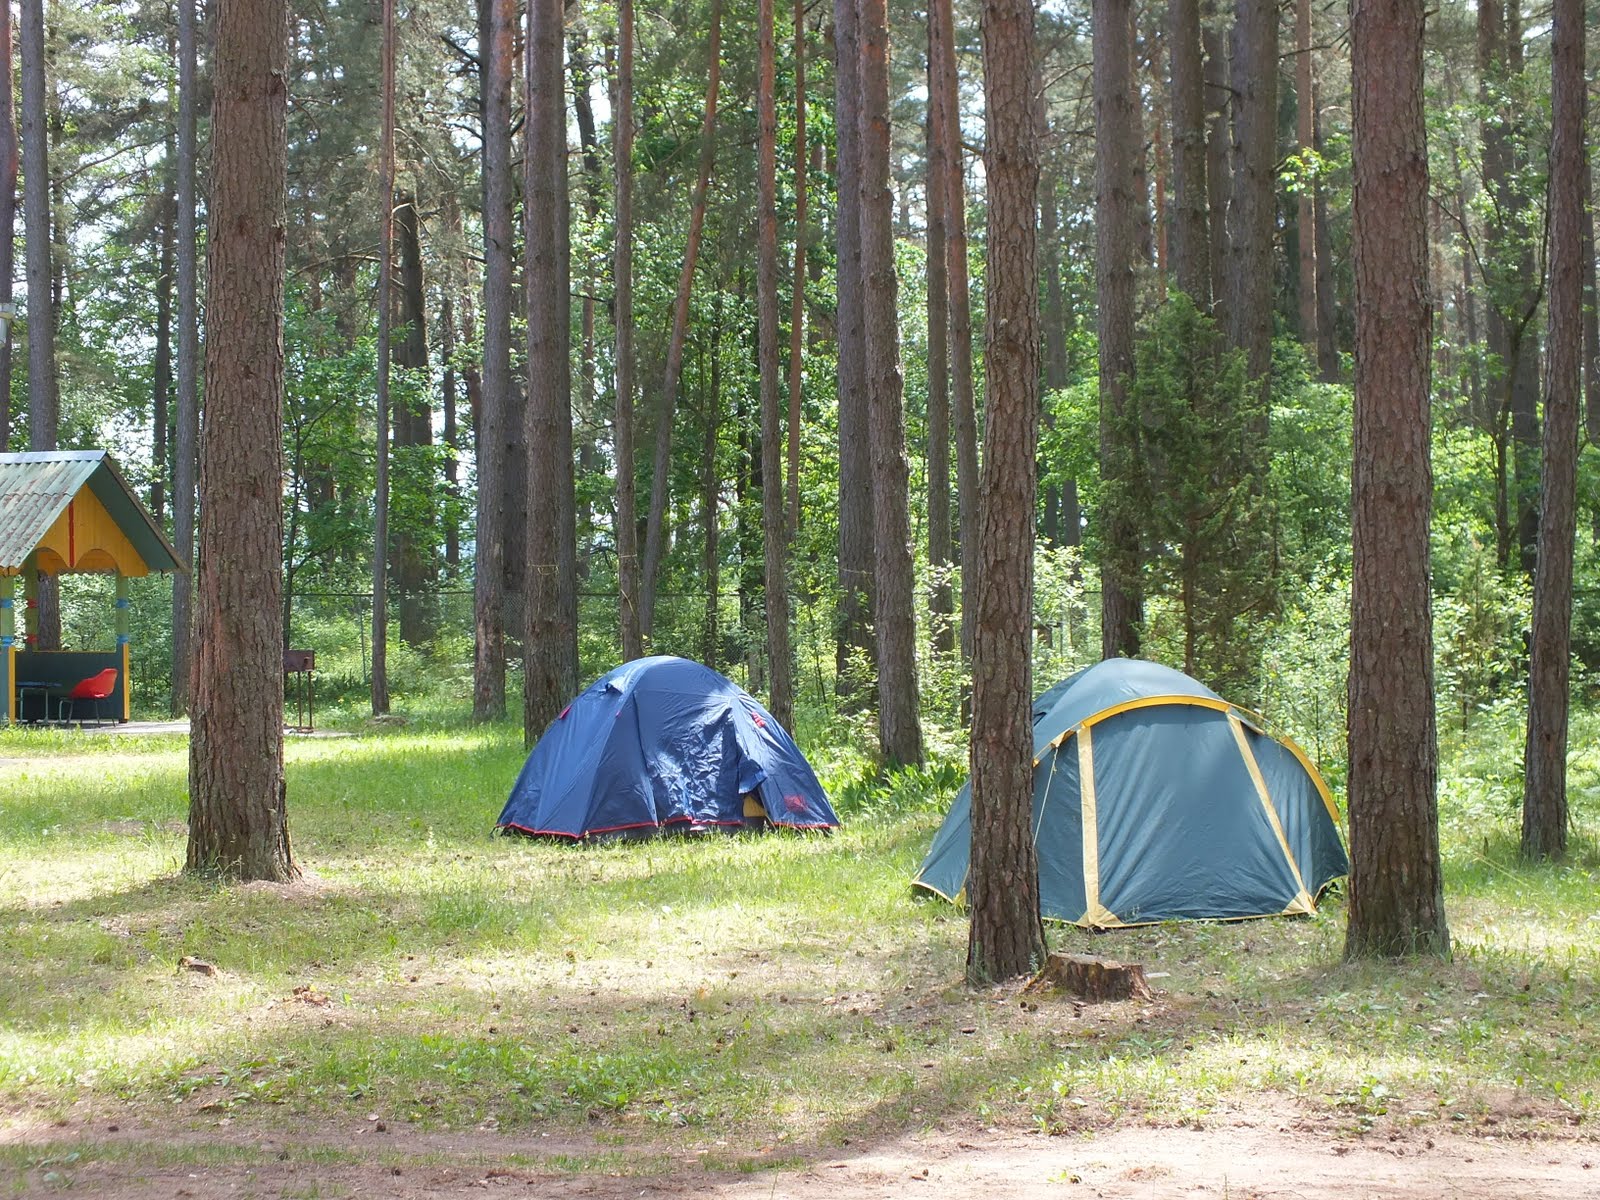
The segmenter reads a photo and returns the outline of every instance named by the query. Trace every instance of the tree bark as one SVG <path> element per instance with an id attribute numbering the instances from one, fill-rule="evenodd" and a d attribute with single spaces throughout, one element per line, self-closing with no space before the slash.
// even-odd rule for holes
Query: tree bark
<path id="1" fill-rule="evenodd" d="M 965 186 L 952 0 L 930 0 L 930 19 L 936 19 L 940 27 L 940 58 L 934 73 L 938 89 L 930 99 L 942 107 L 944 198 L 946 229 L 946 262 L 950 303 L 951 404 L 956 446 L 956 490 L 961 571 L 961 646 L 964 660 L 971 657 L 979 571 L 977 562 L 979 466 L 980 458 L 974 387 Z"/>
<path id="2" fill-rule="evenodd" d="M 1588 439 L 1591 443 L 1600 444 L 1600 286 L 1597 286 L 1592 171 L 1587 165 L 1582 174 L 1583 199 L 1582 208 L 1582 270 L 1584 333 L 1584 379 L 1586 420 Z"/>
<path id="3" fill-rule="evenodd" d="M 21 151 L 24 188 L 25 249 L 27 288 L 29 451 L 55 450 L 59 416 L 55 352 L 55 315 L 52 294 L 51 231 L 51 203 L 46 120 L 48 109 L 45 62 L 46 53 L 43 0 L 20 0 L 19 44 L 22 79 Z"/>
<path id="4" fill-rule="evenodd" d="M 561 0 L 530 0 L 526 72 L 528 118 L 524 162 L 526 249 L 528 403 L 526 432 L 529 484 L 529 511 L 542 517 L 526 522 L 527 548 L 524 737 L 530 745 L 576 693 L 578 675 L 575 518 L 570 381 L 570 256 L 566 124 L 563 78 L 563 8 Z"/>
<path id="5" fill-rule="evenodd" d="M 49 172 L 49 123 L 57 108 L 46 87 L 46 47 L 42 0 L 22 0 L 19 10 L 20 54 L 22 73 L 22 121 L 21 126 L 27 292 L 29 451 L 56 450 L 59 424 L 59 386 L 55 346 L 60 264 L 53 261 L 52 225 L 52 182 Z M 36 584 L 36 649 L 57 650 L 60 644 L 60 619 L 57 580 L 41 574 Z"/>
<path id="6" fill-rule="evenodd" d="M 10 306 L 13 302 L 15 239 L 16 191 L 18 172 L 18 149 L 14 102 L 13 49 L 11 13 L 9 2 L 0 13 L 0 305 Z M 0 340 L 0 453 L 9 450 L 12 385 L 12 318 L 7 318 L 6 336 Z"/>
<path id="7" fill-rule="evenodd" d="M 175 426 L 172 505 L 175 548 L 186 567 L 193 566 L 195 501 L 198 460 L 200 346 L 199 341 L 199 289 L 196 184 L 198 99 L 195 0 L 177 0 L 178 30 L 178 96 L 176 206 L 176 283 L 178 298 L 176 419 Z M 175 716 L 189 710 L 191 671 L 191 614 L 192 576 L 182 570 L 173 576 L 173 657 L 171 710 Z"/>
<path id="8" fill-rule="evenodd" d="M 208 352 L 206 365 L 207 433 L 202 450 L 200 560 L 196 583 L 197 621 L 194 715 L 191 734 L 188 868 L 243 879 L 286 880 L 299 874 L 291 855 L 286 812 L 282 735 L 282 436 L 284 361 L 283 324 L 287 172 L 286 89 L 289 53 L 289 12 L 285 0 L 235 0 L 217 10 L 213 182 L 209 244 Z"/>
<path id="9" fill-rule="evenodd" d="M 928 18 L 928 101 L 926 133 L 926 249 L 928 377 L 927 382 L 927 494 L 928 560 L 932 580 L 928 600 L 933 650 L 946 655 L 956 648 L 953 619 L 953 591 L 949 577 L 953 550 L 950 499 L 950 405 L 948 239 L 945 153 L 948 141 L 944 127 L 945 111 L 939 100 L 937 73 L 943 54 L 943 28 L 930 3 Z"/>
<path id="10" fill-rule="evenodd" d="M 720 548 L 719 502 L 722 480 L 718 466 L 719 418 L 721 411 L 721 358 L 723 331 L 723 299 L 720 285 L 715 295 L 710 342 L 710 388 L 706 388 L 703 370 L 701 377 L 703 420 L 701 503 L 704 540 L 702 562 L 706 591 L 701 633 L 701 660 L 716 669 L 719 660 Z M 714 1 L 713 42 L 721 6 Z"/>
<path id="11" fill-rule="evenodd" d="M 161 212 L 157 234 L 159 241 L 156 299 L 157 312 L 152 370 L 151 411 L 152 470 L 149 493 L 150 509 L 157 523 L 163 525 L 166 507 L 170 405 L 172 386 L 172 309 L 175 248 L 175 202 L 171 191 L 169 173 L 174 155 L 173 139 L 169 137 L 162 179 Z"/>
<path id="12" fill-rule="evenodd" d="M 1334 279 L 1330 252 L 1331 242 L 1326 190 L 1318 185 L 1313 193 L 1313 213 L 1317 254 L 1316 290 L 1318 310 L 1317 362 L 1320 380 L 1330 383 L 1338 382 L 1341 372 L 1338 344 L 1338 328 Z M 1317 116 L 1317 86 L 1313 82 L 1313 102 L 1314 144 L 1320 155 L 1324 150 L 1320 121 Z"/>
<path id="13" fill-rule="evenodd" d="M 578 15 L 566 29 L 567 57 L 575 122 L 579 138 L 582 184 L 581 196 L 586 219 L 593 230 L 599 227 L 605 188 L 591 94 L 594 64 L 591 60 L 585 21 L 579 8 L 569 4 L 570 12 Z M 598 362 L 596 328 L 597 295 L 599 291 L 600 254 L 583 255 L 584 279 L 579 289 L 581 338 L 577 406 L 583 415 L 579 423 L 588 431 L 576 448 L 578 471 L 585 476 L 596 476 L 604 470 L 603 457 L 594 431 L 600 424 L 589 415 L 596 412 Z M 614 36 L 607 27 L 602 34 L 603 44 L 601 74 L 605 78 L 611 111 L 615 113 L 616 50 Z M 593 502 L 588 489 L 582 489 L 576 503 L 575 522 L 578 529 L 593 529 Z M 579 580 L 588 578 L 590 554 L 579 557 Z M 519 490 L 523 512 L 520 528 L 525 520 L 525 486 Z M 525 464 L 518 479 L 526 485 Z"/>
<path id="14" fill-rule="evenodd" d="M 511 314 L 513 302 L 513 179 L 511 161 L 511 103 L 516 15 L 514 0 L 480 0 L 483 191 L 484 266 L 482 375 L 476 439 L 477 475 L 474 587 L 474 720 L 495 720 L 506 714 L 505 675 L 506 640 L 504 584 L 508 528 L 505 509 L 508 419 L 513 413 L 511 365 Z"/>
<path id="15" fill-rule="evenodd" d="M 1130 116 L 1131 142 L 1129 152 L 1132 169 L 1132 187 L 1134 198 L 1134 228 L 1136 261 L 1147 269 L 1155 262 L 1152 232 L 1149 173 L 1148 169 L 1149 145 L 1144 132 L 1143 104 L 1138 82 L 1139 65 L 1144 58 L 1138 23 L 1139 11 L 1137 6 L 1130 3 L 1128 40 L 1130 60 L 1130 87 L 1134 100 Z"/>
<path id="16" fill-rule="evenodd" d="M 873 555 L 879 745 L 882 759 L 888 765 L 917 764 L 923 761 L 915 655 L 914 574 L 910 541 L 908 472 L 897 322 L 898 306 L 889 164 L 890 136 L 887 0 L 860 0 L 861 100 L 860 122 L 861 246 L 867 385 L 872 466 Z"/>
<path id="17" fill-rule="evenodd" d="M 757 86 L 758 134 L 757 205 L 757 280 L 758 364 L 761 416 L 762 510 L 766 644 L 768 665 L 768 707 L 781 726 L 792 727 L 793 693 L 786 566 L 787 548 L 787 517 L 783 489 L 783 422 L 779 381 L 779 275 L 776 200 L 776 104 L 774 0 L 759 0 Z"/>
<path id="18" fill-rule="evenodd" d="M 1044 377 L 1046 390 L 1053 392 L 1066 388 L 1069 382 L 1067 338 L 1071 322 L 1067 312 L 1062 275 L 1058 198 L 1053 174 L 1047 172 L 1042 178 L 1041 237 L 1044 242 L 1040 256 L 1045 274 L 1043 319 Z M 1051 487 L 1046 494 L 1046 536 L 1058 545 L 1077 547 L 1081 542 L 1081 517 L 1075 480 L 1067 477 L 1059 487 Z M 1054 424 L 1047 409 L 1041 417 L 1047 427 Z M 1045 111 L 1041 103 L 1041 121 Z"/>
<path id="19" fill-rule="evenodd" d="M 1423 106 L 1423 0 L 1354 0 L 1352 7 L 1354 228 L 1356 353 L 1353 483 L 1353 556 L 1349 731 L 1350 903 L 1345 956 L 1448 954 L 1437 828 L 1437 762 L 1429 581 L 1429 527 L 1432 483 L 1429 451 L 1430 306 L 1419 281 L 1426 277 L 1427 154 Z"/>
<path id="20" fill-rule="evenodd" d="M 633 217 L 633 165 L 634 120 L 633 109 L 634 13 L 632 0 L 617 0 L 619 65 L 616 71 L 613 116 L 613 140 L 615 192 L 613 277 L 614 281 L 615 391 L 614 449 L 616 456 L 616 539 L 620 601 L 620 634 L 624 661 L 631 661 L 644 655 L 640 619 L 634 440 Z"/>
<path id="21" fill-rule="evenodd" d="M 1297 294 L 1301 342 L 1313 350 L 1318 343 L 1318 312 L 1316 290 L 1317 250 L 1314 193 L 1319 185 L 1315 180 L 1302 180 L 1296 203 L 1296 228 L 1298 244 L 1298 269 Z M 1314 152 L 1314 101 L 1311 0 L 1295 0 L 1295 51 L 1296 137 L 1298 150 L 1304 157 Z"/>
<path id="22" fill-rule="evenodd" d="M 858 678 L 861 659 L 870 664 L 876 656 L 872 625 L 874 551 L 868 419 L 861 240 L 861 137 L 859 120 L 862 98 L 858 0 L 835 0 L 837 191 L 836 241 L 837 351 L 839 570 L 840 606 L 836 631 L 837 685 L 840 696 L 850 697 L 866 680 Z"/>
<path id="23" fill-rule="evenodd" d="M 1582 302 L 1584 176 L 1589 170 L 1585 152 L 1585 18 L 1583 0 L 1554 0 L 1552 40 L 1552 135 L 1549 170 L 1550 228 L 1547 384 L 1544 411 L 1542 490 L 1532 624 L 1521 853 L 1528 860 L 1560 860 L 1567 847 L 1568 805 L 1566 788 L 1575 525 L 1576 466 L 1584 336 Z"/>
<path id="24" fill-rule="evenodd" d="M 1245 351 L 1249 379 L 1264 382 L 1270 372 L 1273 317 L 1273 263 L 1277 168 L 1278 7 L 1255 0 L 1236 0 L 1232 57 L 1234 146 L 1228 208 L 1229 274 L 1226 310 L 1229 343 Z"/>
<path id="25" fill-rule="evenodd" d="M 1541 302 L 1542 281 L 1536 261 L 1534 240 L 1524 234 L 1518 239 L 1510 290 L 1508 379 L 1516 489 L 1516 536 L 1523 572 L 1534 575 L 1538 536 L 1540 494 L 1539 369 L 1539 336 L 1535 318 Z M 1505 46 L 1507 79 L 1520 79 L 1524 74 L 1524 24 L 1521 0 L 1505 0 Z M 1535 154 L 1525 114 L 1516 106 L 1508 112 L 1510 165 L 1519 175 Z M 1506 191 L 1508 226 L 1515 231 L 1522 228 L 1534 199 L 1524 187 L 1509 179 Z"/>
<path id="26" fill-rule="evenodd" d="M 444 561 L 447 572 L 453 579 L 460 562 L 460 547 L 456 503 L 458 497 L 457 454 L 459 449 L 458 408 L 458 383 L 456 363 L 455 299 L 452 293 L 455 285 L 455 272 L 451 271 L 440 293 L 440 351 L 442 423 L 441 435 L 445 450 L 442 461 L 444 476 L 444 496 L 440 511 L 443 523 Z"/>
<path id="27" fill-rule="evenodd" d="M 372 649 L 370 689 L 370 705 L 374 716 L 389 713 L 390 701 L 387 675 L 388 587 L 392 542 L 389 533 L 390 481 L 391 476 L 390 447 L 392 335 L 392 274 L 395 192 L 394 142 L 395 72 L 395 23 L 394 0 L 382 0 L 380 175 L 380 215 L 377 356 L 377 406 L 375 460 L 374 545 L 372 565 Z"/>
<path id="28" fill-rule="evenodd" d="M 986 430 L 980 502 L 978 611 L 974 625 L 972 741 L 970 751 L 973 837 L 968 887 L 971 909 L 966 976 L 976 986 L 1033 972 L 1045 959 L 1046 945 L 1039 907 L 1038 867 L 1032 833 L 1033 749 L 1031 672 L 1034 532 L 1040 372 L 1037 252 L 1038 143 L 1034 127 L 1033 6 L 1030 0 L 984 0 L 981 30 L 984 60 L 988 205 L 986 291 Z M 1126 37 L 1126 5 L 1120 11 Z"/>
<path id="29" fill-rule="evenodd" d="M 1128 14 L 1131 0 L 1095 0 L 1092 8 L 1095 115 L 1096 207 L 1096 277 L 1099 359 L 1101 463 L 1107 478 L 1116 478 L 1126 457 L 1124 416 L 1134 362 L 1134 282 L 1135 220 L 1132 160 L 1132 52 Z M 1104 505 L 1102 541 L 1102 657 L 1137 656 L 1140 643 L 1139 627 L 1142 617 L 1138 533 L 1124 505 Z"/>
<path id="30" fill-rule="evenodd" d="M 1149 139 L 1150 155 L 1153 171 L 1151 199 L 1153 204 L 1153 262 L 1155 267 L 1158 304 L 1165 304 L 1168 295 L 1169 245 L 1167 210 L 1168 174 L 1167 152 L 1170 144 L 1167 137 L 1169 126 L 1162 58 L 1164 31 L 1157 24 L 1150 36 L 1147 62 L 1152 100 L 1152 133 Z"/>
<path id="31" fill-rule="evenodd" d="M 674 414 L 681 383 L 684 350 L 687 337 L 692 291 L 705 222 L 708 188 L 715 158 L 717 106 L 721 69 L 720 56 L 721 0 L 712 0 L 710 31 L 708 37 L 708 77 L 702 124 L 698 174 L 691 197 L 690 226 L 673 309 L 673 321 L 666 360 L 665 377 L 654 447 L 651 496 L 647 520 L 641 598 L 641 623 L 643 634 L 648 637 L 652 632 L 657 584 L 665 542 L 672 436 Z"/>
<path id="32" fill-rule="evenodd" d="M 1173 194 L 1171 208 L 1170 258 L 1177 285 L 1203 313 L 1210 307 L 1210 259 L 1206 183 L 1206 144 L 1203 58 L 1201 53 L 1200 0 L 1168 0 L 1168 35 L 1171 78 L 1172 164 Z"/>
<path id="33" fill-rule="evenodd" d="M 1053 953 L 1048 956 L 1041 971 L 1023 990 L 1026 994 L 1046 994 L 1065 991 L 1081 998 L 1088 1003 L 1120 1002 L 1135 999 L 1149 1002 L 1155 998 L 1142 964 L 1121 962 L 1092 956 Z"/>
<path id="34" fill-rule="evenodd" d="M 1222 27 L 1222 0 L 1202 0 L 1203 23 L 1201 36 L 1205 62 L 1206 125 L 1206 174 L 1211 311 L 1222 325 L 1226 298 L 1230 234 L 1227 222 L 1227 204 L 1231 186 L 1230 146 L 1230 112 L 1233 104 L 1227 46 Z"/>
<path id="35" fill-rule="evenodd" d="M 429 365 L 425 301 L 426 293 L 422 262 L 420 216 L 414 195 L 403 191 L 396 200 L 393 217 L 400 266 L 399 309 L 403 335 L 398 345 L 391 346 L 395 364 L 412 372 L 395 411 L 395 451 L 408 489 L 429 499 L 413 522 L 399 529 L 393 541 L 399 596 L 400 637 L 409 646 L 423 646 L 433 637 L 432 596 L 437 547 L 433 516 L 437 482 L 427 450 L 433 444 L 431 389 L 424 378 Z"/>
<path id="36" fill-rule="evenodd" d="M 807 170 L 808 166 L 806 74 L 805 0 L 794 0 L 795 136 L 794 153 L 795 237 L 789 337 L 787 476 L 787 538 L 791 543 L 798 534 L 801 518 L 800 487 L 801 435 L 804 407 L 803 400 L 807 248 Z"/>

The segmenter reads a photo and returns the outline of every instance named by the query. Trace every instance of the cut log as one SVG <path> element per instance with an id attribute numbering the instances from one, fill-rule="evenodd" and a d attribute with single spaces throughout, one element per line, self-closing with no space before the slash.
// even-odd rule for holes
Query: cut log
<path id="1" fill-rule="evenodd" d="M 1153 1000 L 1153 994 L 1142 965 L 1083 955 L 1050 954 L 1041 970 L 1023 989 L 1028 994 L 1068 992 L 1090 1003 L 1130 1000 Z"/>

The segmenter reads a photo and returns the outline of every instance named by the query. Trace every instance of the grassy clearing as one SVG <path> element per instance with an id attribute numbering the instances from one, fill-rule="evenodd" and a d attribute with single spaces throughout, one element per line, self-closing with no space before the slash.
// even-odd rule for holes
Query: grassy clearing
<path id="1" fill-rule="evenodd" d="M 1443 826 L 1455 960 L 1390 966 L 1342 965 L 1343 906 L 1335 900 L 1314 920 L 1160 927 L 1101 936 L 1056 929 L 1055 945 L 1138 959 L 1163 976 L 1158 1003 L 1077 1010 L 1070 1002 L 1024 1007 L 1013 991 L 969 992 L 960 985 L 966 925 L 948 905 L 913 898 L 906 885 L 941 815 L 954 777 L 941 776 L 933 795 L 905 776 L 888 795 L 850 790 L 846 829 L 830 839 L 739 838 L 578 848 L 488 838 L 487 831 L 523 755 L 515 730 L 409 730 L 289 744 L 292 830 L 308 878 L 297 886 L 222 886 L 181 877 L 186 760 L 183 742 L 0 732 L 0 1096 L 14 1127 L 109 1112 L 176 1128 L 246 1125 L 357 1129 L 371 1117 L 428 1130 L 566 1128 L 632 1141 L 657 1130 L 723 1166 L 768 1164 L 879 1132 L 964 1120 L 1070 1129 L 1121 1117 L 1204 1123 L 1245 1107 L 1357 1130 L 1383 1122 L 1553 1127 L 1582 1123 L 1600 1113 L 1600 864 L 1593 847 L 1597 758 L 1573 763 L 1579 849 L 1560 869 L 1518 865 L 1509 775 L 1521 739 L 1493 717 L 1448 744 Z M 211 978 L 178 968 L 185 954 L 216 964 Z M 1595 722 L 1583 720 L 1573 745 L 1589 746 Z M 10 1150 L 0 1170 L 26 1165 Z"/>

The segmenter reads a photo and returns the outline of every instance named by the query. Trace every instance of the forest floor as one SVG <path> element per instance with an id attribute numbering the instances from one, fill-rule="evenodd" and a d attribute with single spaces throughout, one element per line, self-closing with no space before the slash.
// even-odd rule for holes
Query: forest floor
<path id="1" fill-rule="evenodd" d="M 907 884 L 949 801 L 948 788 L 905 777 L 888 789 L 852 790 L 842 767 L 828 784 L 843 801 L 844 826 L 833 838 L 737 838 L 577 848 L 487 836 L 523 754 L 516 729 L 406 729 L 288 743 L 289 805 L 301 880 L 232 886 L 184 875 L 187 746 L 181 736 L 85 739 L 60 731 L 0 733 L 0 1196 L 321 1198 L 466 1196 L 815 1198 L 951 1196 L 1406 1198 L 1600 1196 L 1600 850 L 1585 836 L 1559 869 L 1517 862 L 1515 814 L 1503 798 L 1518 741 L 1493 728 L 1450 750 L 1440 789 L 1452 959 L 1345 963 L 1341 897 L 1304 920 L 1156 925 L 1103 935 L 1052 927 L 1051 947 L 1143 962 L 1156 989 L 1152 1000 L 1091 1006 L 963 985 L 967 922 L 951 905 L 913 895 Z M 1586 756 L 1574 766 L 1575 827 L 1594 828 L 1600 775 Z M 1600 747 L 1600 729 L 1583 723 L 1574 745 Z"/>

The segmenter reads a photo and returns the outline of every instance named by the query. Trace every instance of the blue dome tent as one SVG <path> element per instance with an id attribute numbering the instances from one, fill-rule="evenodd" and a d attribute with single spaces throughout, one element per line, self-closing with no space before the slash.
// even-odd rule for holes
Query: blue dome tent
<path id="1" fill-rule="evenodd" d="M 551 724 L 530 753 L 496 825 L 499 831 L 570 838 L 650 836 L 663 831 L 693 832 L 761 826 L 827 830 L 839 823 L 810 765 L 787 732 L 757 701 L 715 670 L 682 658 L 656 655 L 620 665 L 586 689 Z"/>
<path id="2" fill-rule="evenodd" d="M 1312 912 L 1324 886 L 1349 871 L 1335 810 L 1325 783 L 1298 746 L 1265 733 L 1258 721 L 1185 674 L 1157 664 L 1122 658 L 1103 661 L 1050 688 L 1034 703 L 1034 825 L 1043 915 L 1095 929 L 1183 919 L 1229 919 Z M 971 856 L 971 783 L 960 791 L 913 884 L 955 902 L 964 895 Z"/>

